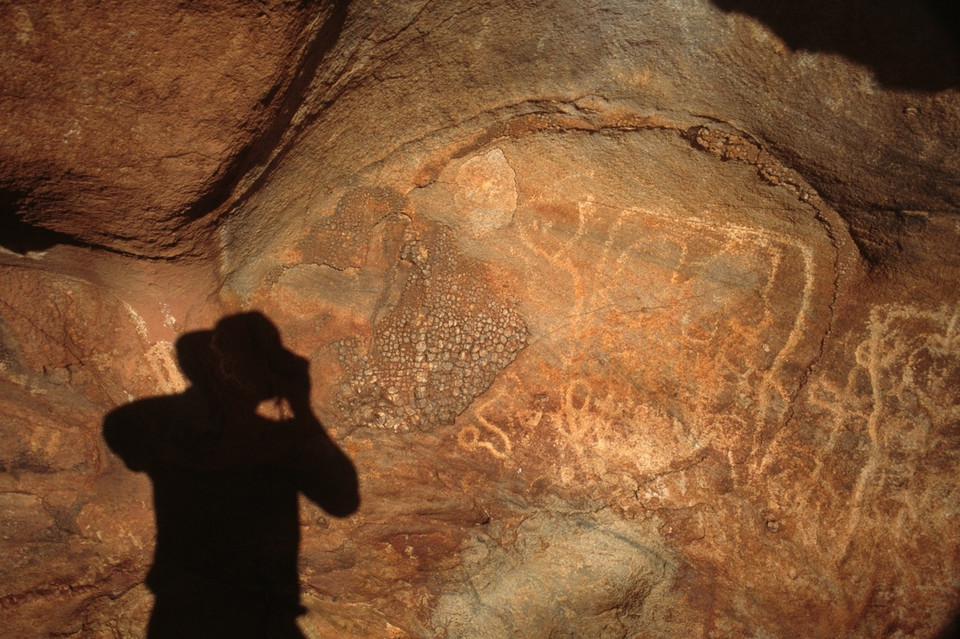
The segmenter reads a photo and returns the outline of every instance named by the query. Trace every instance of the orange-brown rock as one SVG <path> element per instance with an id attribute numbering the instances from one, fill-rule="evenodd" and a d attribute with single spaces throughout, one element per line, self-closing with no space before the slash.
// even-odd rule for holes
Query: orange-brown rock
<path id="1" fill-rule="evenodd" d="M 319 59 L 335 39 L 342 11 L 325 3 L 239 2 L 232 0 L 185 4 L 173 1 L 134 4 L 122 2 L 65 2 L 7 4 L 2 8 L 4 27 L 0 71 L 3 151 L 0 157 L 0 191 L 3 197 L 5 225 L 15 225 L 12 214 L 24 222 L 66 235 L 72 241 L 150 257 L 167 257 L 204 251 L 206 234 L 245 173 L 257 174 L 290 124 L 303 86 L 314 76 Z"/>
<path id="2" fill-rule="evenodd" d="M 361 505 L 346 517 L 301 498 L 299 520 L 300 629 L 305 637 L 939 637 L 960 612 L 960 293 L 960 107 L 958 42 L 947 11 L 921 1 L 909 12 L 864 0 L 834 11 L 816 2 L 806 12 L 779 2 L 454 2 L 246 3 L 222 1 L 195 6 L 41 4 L 3 7 L 0 277 L 0 625 L 9 636 L 142 637 L 154 607 L 156 529 L 151 479 L 128 469 L 101 436 L 106 415 L 139 399 L 203 392 L 178 346 L 241 311 L 258 311 L 278 328 L 285 348 L 309 361 L 310 410 L 357 469 Z M 288 420 L 291 400 L 280 392 L 258 407 L 258 419 Z M 228 354 L 212 349 L 214 369 L 228 381 Z"/>

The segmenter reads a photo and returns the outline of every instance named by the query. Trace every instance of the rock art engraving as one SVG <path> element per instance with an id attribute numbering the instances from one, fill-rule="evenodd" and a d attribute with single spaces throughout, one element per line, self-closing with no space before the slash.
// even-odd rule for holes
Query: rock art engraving
<path id="1" fill-rule="evenodd" d="M 746 213 L 732 215 L 709 197 L 696 208 L 634 191 L 615 171 L 561 172 L 568 164 L 501 139 L 496 149 L 509 155 L 520 193 L 508 240 L 475 252 L 525 276 L 521 309 L 530 329 L 528 349 L 459 420 L 458 446 L 466 453 L 489 458 L 538 485 L 542 480 L 563 494 L 590 491 L 636 517 L 661 516 L 670 536 L 686 544 L 705 539 L 716 500 L 778 459 L 793 405 L 811 373 L 830 322 L 837 283 L 837 231 L 817 213 L 822 203 L 802 180 L 747 140 L 703 129 L 692 146 L 710 156 L 748 166 L 732 169 L 734 178 L 765 185 L 741 204 Z M 685 131 L 639 132 L 660 140 L 683 139 Z M 456 178 L 442 170 L 436 188 L 442 190 Z M 493 153 L 480 150 L 463 165 Z M 771 217 L 791 223 L 764 223 Z"/>
<path id="2" fill-rule="evenodd" d="M 959 437 L 956 425 L 960 419 L 960 402 L 956 393 L 960 385 L 960 332 L 958 328 L 960 306 L 922 309 L 911 306 L 878 306 L 871 311 L 867 337 L 856 349 L 856 366 L 850 373 L 853 383 L 865 378 L 868 388 L 869 407 L 847 409 L 863 426 L 868 438 L 868 455 L 852 489 L 852 501 L 856 507 L 851 509 L 845 536 L 848 544 L 865 517 L 878 516 L 879 510 L 892 508 L 899 518 L 915 523 L 922 520 L 934 497 L 926 492 L 918 502 L 910 484 L 921 467 L 927 472 L 936 472 L 936 459 L 940 448 L 954 451 Z M 857 397 L 856 391 L 846 396 Z"/>
<path id="3" fill-rule="evenodd" d="M 565 407 L 554 416 L 565 427 L 558 431 L 566 441 L 581 441 L 587 432 L 605 426 L 616 439 L 623 439 L 623 423 L 642 423 L 663 410 L 643 405 L 643 388 L 653 395 L 658 389 L 684 395 L 695 409 L 674 417 L 697 438 L 709 441 L 725 425 L 778 418 L 793 391 L 792 368 L 805 357 L 801 342 L 807 338 L 814 289 L 831 285 L 817 280 L 808 248 L 785 236 L 742 227 L 725 226 L 694 219 L 679 220 L 647 211 L 617 211 L 591 203 L 580 203 L 577 234 L 549 252 L 553 233 L 536 223 L 522 227 L 530 251 L 520 256 L 553 281 L 564 281 L 574 292 L 560 326 L 541 326 L 531 333 L 531 347 L 552 362 L 571 357 L 571 367 L 590 378 L 611 376 L 620 391 L 605 390 L 598 398 L 586 384 L 574 380 L 557 406 Z M 582 253 L 598 241 L 596 237 L 606 238 L 588 270 Z M 620 395 L 620 402 L 633 402 L 632 415 L 623 415 L 614 398 Z M 608 414 L 599 421 L 585 414 L 575 418 L 571 411 L 591 413 L 601 409 Z M 629 242 L 617 242 L 617 234 L 638 238 Z M 503 453 L 498 436 L 488 444 Z M 716 420 L 717 412 L 730 419 Z"/>

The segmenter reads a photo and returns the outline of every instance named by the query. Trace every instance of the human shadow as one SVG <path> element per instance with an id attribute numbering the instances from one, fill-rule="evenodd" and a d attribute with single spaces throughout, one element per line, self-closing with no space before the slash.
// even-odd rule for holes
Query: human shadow
<path id="1" fill-rule="evenodd" d="M 960 86 L 960 3 L 950 0 L 849 0 L 841 2 L 833 0 L 713 0 L 714 4 L 723 10 L 752 16 L 769 27 L 793 49 L 838 54 L 871 70 L 879 82 L 889 88 L 935 92 Z"/>
<path id="2" fill-rule="evenodd" d="M 149 639 L 216 637 L 290 639 L 304 637 L 295 621 L 304 611 L 300 603 L 297 563 L 300 538 L 298 496 L 301 492 L 335 518 L 351 515 L 359 506 L 358 479 L 352 462 L 327 435 L 310 407 L 308 361 L 283 348 L 278 330 L 263 314 L 253 312 L 224 317 L 212 330 L 187 333 L 175 343 L 179 365 L 192 385 L 180 394 L 139 400 L 114 410 L 104 419 L 103 434 L 109 448 L 121 457 L 130 470 L 147 473 L 153 482 L 157 536 L 154 562 L 146 581 L 156 598 L 148 628 Z M 264 417 L 265 406 L 279 418 Z"/>

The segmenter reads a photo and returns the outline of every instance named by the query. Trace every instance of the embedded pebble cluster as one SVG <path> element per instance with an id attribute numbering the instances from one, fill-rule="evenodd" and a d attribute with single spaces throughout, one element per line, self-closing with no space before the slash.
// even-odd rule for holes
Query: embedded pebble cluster
<path id="1" fill-rule="evenodd" d="M 370 231 L 385 217 L 400 212 L 404 205 L 403 196 L 392 189 L 373 187 L 363 187 L 348 192 L 340 199 L 333 214 L 323 220 L 315 230 L 315 235 L 307 240 L 315 244 L 314 250 L 310 252 L 322 257 L 324 263 L 337 269 L 358 268 L 364 264 L 370 238 Z"/>
<path id="2" fill-rule="evenodd" d="M 460 255 L 448 228 L 426 230 L 422 237 L 412 236 L 403 248 L 401 256 L 411 267 L 396 305 L 375 324 L 371 348 L 366 354 L 357 356 L 357 345 L 341 342 L 338 348 L 341 365 L 351 371 L 340 390 L 341 410 L 354 424 L 402 430 L 413 428 L 428 430 L 437 425 L 451 423 L 474 399 L 491 385 L 497 374 L 513 361 L 526 342 L 528 330 L 517 310 L 493 294 L 486 279 L 488 275 L 485 265 Z"/>

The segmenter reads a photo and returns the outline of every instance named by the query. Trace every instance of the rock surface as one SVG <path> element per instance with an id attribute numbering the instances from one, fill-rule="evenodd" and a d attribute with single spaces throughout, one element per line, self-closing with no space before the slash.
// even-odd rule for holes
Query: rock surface
<path id="1" fill-rule="evenodd" d="M 0 157 L 0 528 L 0 624 L 10 636 L 141 637 L 154 602 L 145 581 L 155 542 L 150 481 L 127 470 L 100 438 L 104 415 L 135 398 L 174 394 L 187 387 L 172 347 L 179 337 L 241 310 L 259 309 L 279 328 L 286 348 L 310 360 L 313 409 L 360 474 L 361 507 L 342 520 L 301 503 L 301 628 L 307 637 L 937 637 L 960 610 L 960 256 L 960 110 L 958 41 L 932 3 L 905 15 L 853 1 L 839 17 L 822 8 L 797 17 L 781 2 L 450 2 L 252 3 L 220 0 L 199 5 L 42 3 L 4 6 Z M 809 30 L 832 18 L 859 29 L 846 45 L 836 24 L 813 38 Z M 924 58 L 869 53 L 888 40 L 893 52 L 921 42 Z"/>

